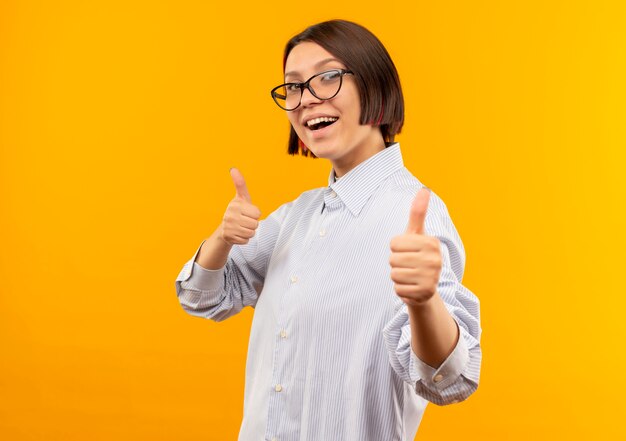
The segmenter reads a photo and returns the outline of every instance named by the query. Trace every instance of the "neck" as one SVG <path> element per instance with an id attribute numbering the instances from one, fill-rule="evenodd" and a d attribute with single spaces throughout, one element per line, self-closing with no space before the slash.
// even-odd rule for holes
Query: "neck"
<path id="1" fill-rule="evenodd" d="M 368 142 L 359 148 L 355 149 L 355 154 L 350 157 L 341 158 L 332 162 L 335 173 L 335 177 L 339 178 L 343 176 L 361 163 L 378 153 L 386 148 L 384 140 L 379 132 L 379 136 L 373 138 Z"/>

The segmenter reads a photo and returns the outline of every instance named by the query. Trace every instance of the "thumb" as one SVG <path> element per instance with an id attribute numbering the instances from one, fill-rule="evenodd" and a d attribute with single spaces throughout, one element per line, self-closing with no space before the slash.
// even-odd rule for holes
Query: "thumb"
<path id="1" fill-rule="evenodd" d="M 430 190 L 426 188 L 422 188 L 417 193 L 410 210 L 409 220 L 406 233 L 424 234 L 424 224 L 429 201 L 430 195 Z"/>
<path id="2" fill-rule="evenodd" d="M 242 198 L 248 202 L 251 202 L 251 198 L 249 193 L 244 179 L 242 175 L 239 170 L 234 167 L 230 169 L 230 174 L 236 189 L 236 196 Z"/>

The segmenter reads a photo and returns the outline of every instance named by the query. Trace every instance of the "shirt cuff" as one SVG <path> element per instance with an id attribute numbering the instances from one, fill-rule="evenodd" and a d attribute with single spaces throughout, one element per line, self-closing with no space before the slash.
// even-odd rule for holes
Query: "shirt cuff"
<path id="1" fill-rule="evenodd" d="M 469 351 L 464 337 L 465 329 L 457 325 L 459 332 L 459 336 L 457 344 L 452 352 L 440 366 L 436 369 L 425 363 L 416 355 L 411 346 L 410 371 L 417 374 L 418 377 L 427 387 L 439 390 L 444 389 L 456 381 L 465 368 L 469 360 Z"/>
<path id="2" fill-rule="evenodd" d="M 221 286 L 225 270 L 225 266 L 217 270 L 210 270 L 204 268 L 195 262 L 203 244 L 206 238 L 198 247 L 193 256 L 190 260 L 186 262 L 176 280 L 177 282 L 177 290 L 180 283 L 180 288 L 189 289 L 196 291 L 202 291 L 217 290 Z"/>
<path id="3" fill-rule="evenodd" d="M 203 291 L 215 290 L 221 286 L 224 277 L 225 267 L 215 270 L 205 269 L 194 261 L 190 276 L 187 281 L 187 286 L 192 289 Z"/>

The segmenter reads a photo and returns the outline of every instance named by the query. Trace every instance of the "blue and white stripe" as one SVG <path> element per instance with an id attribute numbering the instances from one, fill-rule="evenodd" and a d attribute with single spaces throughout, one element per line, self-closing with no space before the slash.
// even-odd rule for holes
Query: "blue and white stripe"
<path id="1" fill-rule="evenodd" d="M 200 247 L 182 269 L 176 280 L 176 291 L 182 307 L 192 315 L 221 321 L 237 313 L 245 306 L 255 307 L 247 357 L 244 412 L 239 441 L 302 441 L 337 440 L 350 441 L 413 440 L 427 403 L 449 404 L 464 400 L 477 388 L 481 361 L 479 303 L 475 295 L 461 284 L 465 261 L 464 247 L 442 200 L 432 191 L 425 223 L 425 233 L 440 238 L 443 264 L 438 290 L 448 309 L 459 325 L 461 337 L 454 351 L 437 370 L 420 361 L 410 347 L 411 332 L 406 306 L 395 293 L 390 276 L 389 256 L 391 238 L 404 232 L 408 221 L 411 202 L 422 185 L 403 165 L 400 146 L 396 143 L 368 159 L 336 181 L 331 170 L 328 187 L 314 189 L 283 205 L 261 222 L 253 239 L 247 244 L 232 247 L 226 266 L 219 270 L 206 270 L 194 262 Z"/>

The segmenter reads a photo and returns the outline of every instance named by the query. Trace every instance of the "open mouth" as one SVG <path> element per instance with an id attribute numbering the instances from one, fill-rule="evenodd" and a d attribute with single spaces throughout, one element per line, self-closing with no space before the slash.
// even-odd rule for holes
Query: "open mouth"
<path id="1" fill-rule="evenodd" d="M 309 129 L 313 131 L 319 130 L 333 124 L 339 119 L 335 117 L 320 117 L 309 120 L 306 124 Z"/>

